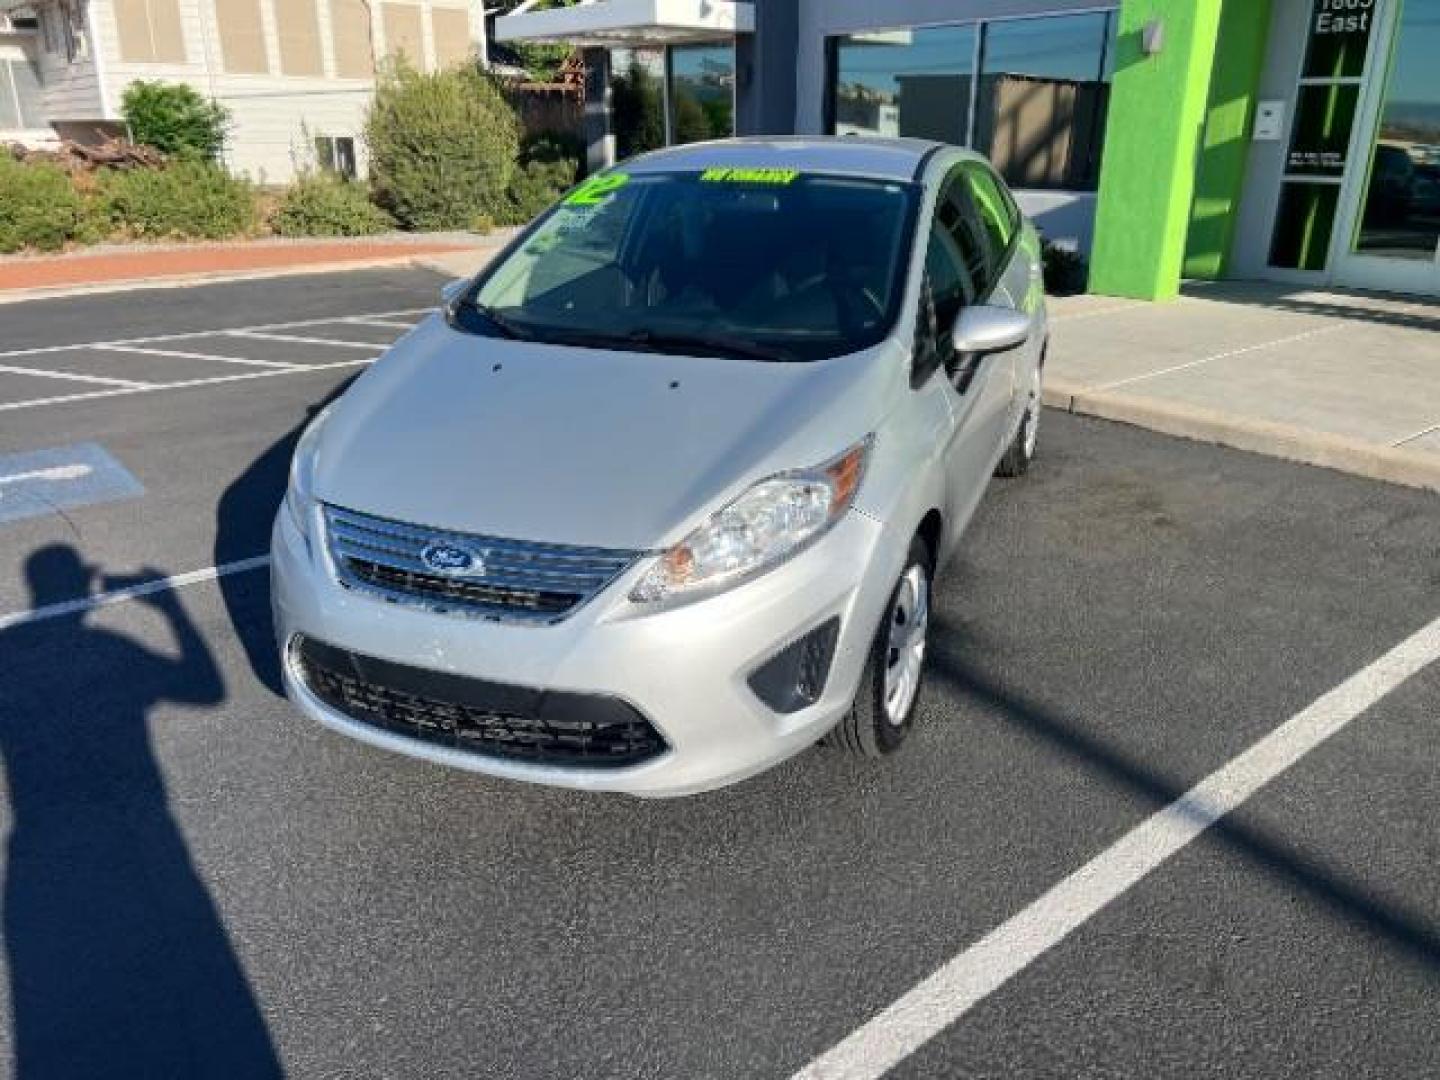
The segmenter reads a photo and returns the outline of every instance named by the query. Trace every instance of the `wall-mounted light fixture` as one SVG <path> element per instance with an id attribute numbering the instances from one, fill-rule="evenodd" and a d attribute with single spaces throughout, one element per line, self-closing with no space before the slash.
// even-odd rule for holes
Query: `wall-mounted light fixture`
<path id="1" fill-rule="evenodd" d="M 1159 54 L 1163 49 L 1164 41 L 1164 23 L 1162 19 L 1157 18 L 1147 21 L 1143 28 L 1141 44 L 1143 55 L 1152 56 Z"/>

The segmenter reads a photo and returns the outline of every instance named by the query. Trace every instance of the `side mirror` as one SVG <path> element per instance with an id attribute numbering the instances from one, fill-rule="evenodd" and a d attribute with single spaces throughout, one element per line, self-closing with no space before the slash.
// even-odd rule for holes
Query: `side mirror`
<path id="1" fill-rule="evenodd" d="M 977 358 L 1014 349 L 1025 343 L 1031 333 L 1030 320 L 1024 313 L 1012 309 L 989 306 L 977 306 L 963 309 L 956 321 L 952 337 L 953 348 L 960 357 Z"/>
<path id="2" fill-rule="evenodd" d="M 457 278 L 445 284 L 440 291 L 442 306 L 448 307 L 464 292 L 471 282 L 469 278 Z"/>

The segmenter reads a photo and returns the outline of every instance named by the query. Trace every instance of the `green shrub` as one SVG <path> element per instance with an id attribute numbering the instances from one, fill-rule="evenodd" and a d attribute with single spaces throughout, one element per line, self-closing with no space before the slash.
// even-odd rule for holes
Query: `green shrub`
<path id="1" fill-rule="evenodd" d="M 423 75 L 402 62 L 381 75 L 366 123 L 366 136 L 370 151 L 370 183 L 375 202 L 391 214 L 402 227 L 413 229 L 467 228 L 478 216 L 506 217 L 508 206 L 508 192 L 518 150 L 518 127 L 514 113 L 491 78 L 472 66 Z"/>
<path id="2" fill-rule="evenodd" d="M 1084 257 L 1074 250 L 1058 246 L 1047 241 L 1042 241 L 1042 256 L 1045 288 L 1047 293 L 1054 295 L 1073 295 L 1085 292 L 1088 284 L 1088 266 Z"/>
<path id="3" fill-rule="evenodd" d="M 0 150 L 0 252 L 10 253 L 28 248 L 50 251 L 61 249 L 68 241 L 97 239 L 94 219 L 86 200 L 75 187 L 69 175 L 57 166 L 45 163 L 22 164 Z"/>
<path id="4" fill-rule="evenodd" d="M 98 195 L 112 225 L 125 236 L 146 239 L 185 238 L 222 239 L 245 235 L 255 230 L 258 206 L 253 185 L 208 162 L 179 161 L 161 170 L 107 170 L 98 176 Z"/>
<path id="5" fill-rule="evenodd" d="M 328 172 L 302 174 L 283 194 L 268 219 L 272 230 L 280 236 L 361 236 L 386 231 L 394 224 L 387 214 L 371 202 L 364 186 Z"/>
<path id="6" fill-rule="evenodd" d="M 223 146 L 230 118 L 229 111 L 213 100 L 208 101 L 188 85 L 142 81 L 131 82 L 122 97 L 122 114 L 134 142 L 151 146 L 173 156 L 190 159 L 215 160 Z"/>
<path id="7" fill-rule="evenodd" d="M 508 205 L 500 220 L 503 225 L 522 225 L 546 209 L 575 183 L 579 170 L 579 154 L 576 147 L 578 140 L 560 133 L 541 133 L 523 140 L 518 163 L 510 184 Z"/>
<path id="8" fill-rule="evenodd" d="M 558 130 L 547 130 L 522 135 L 518 158 L 522 164 L 534 161 L 553 162 L 569 159 L 577 165 L 585 158 L 587 148 L 584 139 L 573 132 Z"/>

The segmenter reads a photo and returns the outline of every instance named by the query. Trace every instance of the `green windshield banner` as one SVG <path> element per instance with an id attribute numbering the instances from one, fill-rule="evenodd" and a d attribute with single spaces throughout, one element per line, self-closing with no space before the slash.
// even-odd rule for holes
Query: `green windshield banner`
<path id="1" fill-rule="evenodd" d="M 798 170 L 777 168 L 734 168 L 715 167 L 704 170 L 700 178 L 702 182 L 787 185 L 793 182 L 799 175 Z"/>

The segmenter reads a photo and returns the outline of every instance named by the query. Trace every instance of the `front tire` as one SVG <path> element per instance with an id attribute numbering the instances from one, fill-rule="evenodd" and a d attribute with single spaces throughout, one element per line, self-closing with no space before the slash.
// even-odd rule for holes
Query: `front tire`
<path id="1" fill-rule="evenodd" d="M 854 703 L 831 734 L 831 743 L 849 753 L 871 760 L 896 752 L 912 730 L 923 681 L 933 577 L 933 558 L 927 546 L 919 536 L 912 540 L 905 567 L 893 590 L 872 644 Z"/>
<path id="2" fill-rule="evenodd" d="M 1033 372 L 1022 419 L 1014 438 L 997 465 L 994 475 L 1004 478 L 1012 478 L 1025 475 L 1034 460 L 1038 444 L 1038 433 L 1042 407 L 1042 380 L 1041 369 L 1037 366 Z"/>

